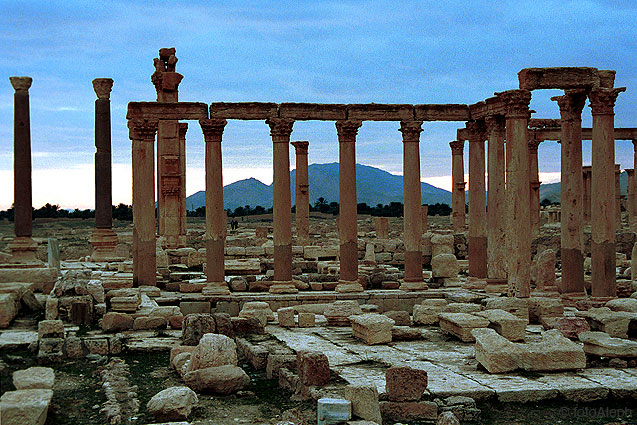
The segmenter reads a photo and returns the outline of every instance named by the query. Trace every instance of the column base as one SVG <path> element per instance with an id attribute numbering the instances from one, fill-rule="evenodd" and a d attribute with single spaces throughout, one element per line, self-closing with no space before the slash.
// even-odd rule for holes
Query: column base
<path id="1" fill-rule="evenodd" d="M 428 288 L 427 284 L 423 281 L 403 281 L 400 286 L 399 288 L 400 290 L 409 291 L 413 291 L 424 290 L 428 289 Z"/>
<path id="2" fill-rule="evenodd" d="M 269 288 L 269 293 L 277 294 L 290 293 L 298 293 L 298 290 L 292 281 L 273 281 L 271 286 Z"/>
<path id="3" fill-rule="evenodd" d="M 206 296 L 215 295 L 229 295 L 230 291 L 225 281 L 221 282 L 206 282 L 206 283 L 202 290 L 202 295 Z"/>
<path id="4" fill-rule="evenodd" d="M 91 256 L 92 261 L 120 261 L 124 258 L 117 257 L 115 251 L 118 244 L 118 235 L 110 228 L 96 228 L 89 239 L 89 243 L 92 245 L 93 249 Z"/>
<path id="5" fill-rule="evenodd" d="M 339 280 L 337 285 L 334 291 L 344 293 L 361 292 L 365 291 L 361 284 L 357 281 L 351 281 Z"/>
<path id="6" fill-rule="evenodd" d="M 10 263 L 18 263 L 22 264 L 33 263 L 43 263 L 37 259 L 37 243 L 29 236 L 19 236 L 21 237 L 16 237 L 7 245 L 11 252 L 11 257 L 9 260 Z"/>

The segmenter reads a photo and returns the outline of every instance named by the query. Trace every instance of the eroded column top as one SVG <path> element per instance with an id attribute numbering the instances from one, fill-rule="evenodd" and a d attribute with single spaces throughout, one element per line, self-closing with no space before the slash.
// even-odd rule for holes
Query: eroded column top
<path id="1" fill-rule="evenodd" d="M 309 141 L 295 141 L 290 144 L 295 147 L 295 152 L 298 154 L 307 154 L 308 152 Z"/>
<path id="2" fill-rule="evenodd" d="M 484 142 L 486 138 L 486 126 L 484 120 L 477 120 L 475 121 L 468 121 L 466 124 L 466 134 L 468 142 Z"/>
<path id="3" fill-rule="evenodd" d="M 358 120 L 338 120 L 335 124 L 337 131 L 339 142 L 354 142 L 359 129 L 362 125 L 362 121 Z"/>
<path id="4" fill-rule="evenodd" d="M 420 142 L 420 134 L 422 131 L 422 125 L 423 121 L 401 121 L 399 130 L 403 136 L 403 142 Z"/>
<path id="5" fill-rule="evenodd" d="M 498 98 L 502 101 L 505 111 L 506 118 L 523 118 L 528 119 L 530 116 L 529 104 L 531 99 L 531 93 L 529 90 L 519 89 L 515 89 L 502 92 L 495 93 Z"/>
<path id="6" fill-rule="evenodd" d="M 614 114 L 614 107 L 618 94 L 625 91 L 626 87 L 622 87 L 618 88 L 599 88 L 591 90 L 589 95 L 591 111 L 593 115 L 610 114 Z"/>
<path id="7" fill-rule="evenodd" d="M 155 135 L 157 131 L 158 125 L 158 120 L 133 119 L 128 121 L 129 135 L 130 140 L 137 140 L 154 141 Z"/>
<path id="8" fill-rule="evenodd" d="M 203 133 L 205 142 L 211 142 L 216 141 L 221 142 L 221 137 L 227 124 L 227 120 L 223 119 L 201 119 L 199 123 Z"/>
<path id="9" fill-rule="evenodd" d="M 20 92 L 27 93 L 32 84 L 32 78 L 25 76 L 13 76 L 9 77 L 11 85 L 12 85 L 16 92 L 16 93 Z"/>
<path id="10" fill-rule="evenodd" d="M 454 155 L 463 155 L 464 145 L 464 141 L 458 140 L 454 141 L 451 141 L 449 144 L 451 148 L 453 156 Z"/>
<path id="11" fill-rule="evenodd" d="M 266 121 L 270 128 L 270 134 L 272 138 L 273 142 L 289 142 L 289 138 L 293 128 L 294 120 L 287 118 L 268 118 Z"/>
<path id="12" fill-rule="evenodd" d="M 98 99 L 110 99 L 110 94 L 112 89 L 113 83 L 113 79 L 109 78 L 97 78 L 92 81 L 93 87 Z"/>
<path id="13" fill-rule="evenodd" d="M 581 120 L 581 115 L 587 96 L 585 90 L 579 89 L 574 90 L 566 90 L 564 95 L 560 96 L 551 97 L 551 100 L 557 102 L 560 110 L 562 120 L 570 121 L 577 120 Z"/>

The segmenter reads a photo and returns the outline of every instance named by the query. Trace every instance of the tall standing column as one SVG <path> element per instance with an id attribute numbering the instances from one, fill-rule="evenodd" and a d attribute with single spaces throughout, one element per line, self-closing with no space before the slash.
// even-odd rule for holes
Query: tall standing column
<path id="1" fill-rule="evenodd" d="M 616 205 L 615 210 L 615 216 L 617 229 L 621 229 L 622 216 L 621 211 L 621 188 L 620 184 L 621 168 L 620 164 L 615 164 L 615 201 Z"/>
<path id="2" fill-rule="evenodd" d="M 463 157 L 464 141 L 461 140 L 449 142 L 452 152 L 452 226 L 454 233 L 463 233 L 465 226 L 465 188 L 466 184 L 464 180 L 464 161 Z"/>
<path id="3" fill-rule="evenodd" d="M 634 200 L 634 193 L 633 189 L 634 183 L 634 169 L 625 169 L 627 176 L 627 192 L 626 203 L 628 216 L 629 230 L 631 227 L 631 225 L 635 211 L 633 208 Z"/>
<path id="4" fill-rule="evenodd" d="M 227 123 L 225 119 L 205 119 L 199 121 L 205 139 L 205 201 L 206 223 L 205 241 L 206 245 L 206 276 L 207 284 L 203 291 L 207 295 L 228 294 L 229 290 L 225 280 L 224 250 L 226 223 L 223 201 L 222 154 L 221 144 L 223 132 Z"/>
<path id="5" fill-rule="evenodd" d="M 596 88 L 591 91 L 589 95 L 593 119 L 592 134 L 591 226 L 592 237 L 591 248 L 592 285 L 592 297 L 616 297 L 616 263 L 615 240 L 615 219 L 614 144 L 614 106 L 617 96 L 626 88 Z"/>
<path id="6" fill-rule="evenodd" d="M 529 157 L 529 167 L 530 203 L 530 222 L 532 235 L 536 237 L 539 233 L 540 225 L 540 193 L 539 191 L 541 182 L 539 180 L 538 153 L 538 148 L 541 141 L 539 140 L 532 139 L 528 141 Z"/>
<path id="7" fill-rule="evenodd" d="M 469 275 L 480 278 L 487 278 L 487 246 L 486 213 L 485 174 L 485 147 L 484 143 L 486 136 L 484 122 L 470 120 L 467 124 L 469 147 L 469 225 L 467 241 L 468 241 Z"/>
<path id="8" fill-rule="evenodd" d="M 339 143 L 339 213 L 340 261 L 340 278 L 335 290 L 339 292 L 362 292 L 363 288 L 358 279 L 358 255 L 357 214 L 355 145 L 357 132 L 363 122 L 354 120 L 337 121 L 336 125 Z"/>
<path id="9" fill-rule="evenodd" d="M 507 250 L 509 259 L 507 268 L 508 274 L 508 295 L 523 298 L 530 297 L 531 242 L 529 188 L 528 131 L 528 120 L 530 115 L 529 104 L 531 97 L 530 90 L 508 90 L 497 94 L 498 98 L 502 101 L 505 108 L 507 156 L 506 163 L 507 174 L 506 178 L 507 206 Z"/>
<path id="10" fill-rule="evenodd" d="M 295 201 L 296 206 L 295 211 L 297 239 L 297 243 L 301 245 L 309 245 L 309 187 L 308 164 L 308 149 L 309 143 L 306 141 L 297 141 L 290 143 L 295 147 L 296 163 Z"/>
<path id="11" fill-rule="evenodd" d="M 188 123 L 179 123 L 179 155 L 180 163 L 179 161 L 180 171 L 180 198 L 181 202 L 180 215 L 180 225 L 179 234 L 185 237 L 187 233 L 187 212 L 186 189 L 186 135 L 188 128 Z"/>
<path id="12" fill-rule="evenodd" d="M 91 257 L 93 261 L 106 261 L 116 259 L 115 250 L 119 239 L 112 228 L 112 179 L 111 156 L 111 130 L 110 107 L 110 95 L 114 81 L 109 78 L 98 78 L 93 80 L 93 87 L 98 98 L 95 102 L 95 144 L 96 148 L 95 159 L 95 217 L 96 227 L 89 241 L 93 247 L 93 251 Z"/>
<path id="13" fill-rule="evenodd" d="M 583 241 L 583 194 L 582 145 L 581 115 L 586 99 L 586 93 L 581 90 L 567 90 L 565 94 L 561 96 L 553 97 L 552 100 L 557 101 L 561 116 L 561 249 L 562 275 L 562 293 L 580 293 L 584 292 Z"/>
<path id="14" fill-rule="evenodd" d="M 488 179 L 487 202 L 487 265 L 488 277 L 494 279 L 506 279 L 506 268 L 505 259 L 507 258 L 505 233 L 506 229 L 504 217 L 506 216 L 505 167 L 505 121 L 503 116 L 495 115 L 486 118 L 488 145 L 488 158 L 487 165 Z"/>
<path id="15" fill-rule="evenodd" d="M 158 125 L 157 121 L 132 119 L 128 121 L 129 135 L 132 142 L 132 191 L 133 197 L 132 201 L 133 213 L 133 282 L 135 286 L 156 286 L 156 247 L 155 214 L 154 153 L 154 143 Z"/>
<path id="16" fill-rule="evenodd" d="M 583 186 L 583 220 L 584 224 L 590 225 L 591 219 L 591 188 L 592 166 L 582 166 Z"/>
<path id="17" fill-rule="evenodd" d="M 270 132 L 273 143 L 273 223 L 274 255 L 274 281 L 268 290 L 272 293 L 293 293 L 298 292 L 292 281 L 292 257 L 291 212 L 290 174 L 289 157 L 289 143 L 294 121 L 286 118 L 269 118 L 266 122 L 270 127 Z"/>
<path id="18" fill-rule="evenodd" d="M 631 185 L 632 201 L 630 201 L 631 209 L 630 230 L 633 232 L 637 232 L 637 178 L 634 178 Z M 637 170 L 637 140 L 632 140 L 634 148 L 634 170 Z"/>
<path id="19" fill-rule="evenodd" d="M 29 92 L 32 82 L 32 77 L 10 77 L 10 82 L 15 91 L 14 96 L 14 225 L 15 237 L 8 246 L 12 254 L 11 262 L 20 263 L 37 262 L 36 253 L 37 245 L 32 238 L 32 180 L 30 123 Z"/>
<path id="20" fill-rule="evenodd" d="M 404 280 L 399 289 L 406 290 L 422 290 L 428 288 L 423 280 L 422 261 L 422 220 L 421 197 L 420 162 L 419 144 L 422 121 L 402 121 L 400 125 L 403 141 L 403 186 L 404 208 L 404 233 L 405 259 Z"/>

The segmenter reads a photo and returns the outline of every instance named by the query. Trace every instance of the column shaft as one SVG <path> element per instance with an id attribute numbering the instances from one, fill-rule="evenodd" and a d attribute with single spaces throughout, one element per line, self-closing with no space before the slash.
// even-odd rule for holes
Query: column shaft
<path id="1" fill-rule="evenodd" d="M 180 222 L 179 235 L 185 241 L 187 230 L 187 217 L 186 184 L 186 135 L 188 128 L 188 123 L 179 123 L 179 150 L 180 182 L 180 192 L 179 192 L 181 204 L 180 209 Z"/>
<path id="2" fill-rule="evenodd" d="M 464 163 L 463 154 L 464 142 L 463 140 L 449 142 L 452 150 L 452 226 L 454 233 L 463 233 L 465 226 L 465 191 L 464 170 Z"/>
<path id="3" fill-rule="evenodd" d="M 615 209 L 616 227 L 617 230 L 621 230 L 622 215 L 621 212 L 621 188 L 620 184 L 621 168 L 620 164 L 615 164 L 615 197 L 616 207 Z"/>
<path id="4" fill-rule="evenodd" d="M 506 229 L 504 217 L 506 216 L 505 169 L 505 121 L 503 116 L 496 115 L 487 118 L 488 156 L 487 225 L 487 261 L 488 277 L 494 279 L 506 279 L 506 264 L 505 259 L 507 258 L 505 233 Z"/>
<path id="5" fill-rule="evenodd" d="M 297 238 L 297 242 L 301 245 L 305 245 L 309 244 L 309 187 L 308 164 L 308 147 L 309 143 L 306 141 L 297 141 L 292 143 L 295 149 L 296 159 L 295 205 L 296 203 L 295 213 Z"/>
<path id="6" fill-rule="evenodd" d="M 591 182 L 592 170 L 591 166 L 582 166 L 583 184 L 583 220 L 584 224 L 590 225 L 591 215 Z"/>
<path id="7" fill-rule="evenodd" d="M 629 227 L 630 231 L 635 232 L 637 231 L 637 179 L 634 174 L 637 168 L 633 168 L 632 177 L 631 179 L 629 173 L 629 187 L 630 189 L 628 203 L 630 207 L 630 214 Z M 634 157 L 634 164 L 637 164 L 637 150 L 635 150 Z M 635 145 L 637 141 L 633 140 L 633 145 Z"/>
<path id="8" fill-rule="evenodd" d="M 469 257 L 469 275 L 480 278 L 487 278 L 487 247 L 486 214 L 485 173 L 485 148 L 484 141 L 486 137 L 485 132 L 484 122 L 473 121 L 467 123 L 469 142 L 469 229 L 468 233 Z"/>
<path id="9" fill-rule="evenodd" d="M 539 233 L 540 215 L 540 195 L 539 191 L 540 187 L 538 159 L 538 149 L 540 141 L 534 140 L 529 140 L 529 160 L 530 208 L 530 223 L 532 235 L 536 237 Z"/>

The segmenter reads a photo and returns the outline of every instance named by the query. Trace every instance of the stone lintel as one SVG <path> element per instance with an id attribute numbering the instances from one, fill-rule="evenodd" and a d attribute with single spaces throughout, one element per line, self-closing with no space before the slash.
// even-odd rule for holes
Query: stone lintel
<path id="1" fill-rule="evenodd" d="M 550 67 L 548 68 L 527 68 L 523 69 L 518 73 L 519 85 L 520 89 L 532 90 L 541 89 L 561 89 L 584 88 L 595 88 L 608 85 L 614 78 L 612 71 L 602 71 L 601 76 L 599 71 L 595 68 L 587 67 Z"/>
<path id="2" fill-rule="evenodd" d="M 484 119 L 489 116 L 496 115 L 504 115 L 505 111 L 503 103 L 496 97 L 490 97 L 484 101 L 478 102 L 469 106 L 470 116 L 470 120 L 479 120 Z"/>
<path id="3" fill-rule="evenodd" d="M 347 106 L 348 118 L 349 120 L 372 121 L 401 121 L 406 120 L 411 121 L 415 120 L 414 108 L 413 105 L 407 104 L 351 104 Z"/>
<path id="4" fill-rule="evenodd" d="M 151 102 L 129 102 L 128 105 L 127 119 L 173 120 L 199 120 L 208 118 L 208 107 L 205 103 L 195 102 L 179 102 L 173 103 Z"/>
<path id="5" fill-rule="evenodd" d="M 467 128 L 459 128 L 457 131 L 457 138 L 455 138 L 459 141 L 467 141 L 469 138 L 469 132 Z"/>
<path id="6" fill-rule="evenodd" d="M 279 117 L 284 118 L 291 118 L 295 120 L 347 120 L 347 105 L 343 104 L 325 104 L 303 103 L 281 103 L 279 106 Z"/>
<path id="7" fill-rule="evenodd" d="M 529 137 L 539 141 L 544 141 L 548 140 L 553 141 L 557 141 L 561 140 L 561 127 L 555 128 L 529 129 Z M 637 128 L 614 128 L 614 140 L 637 140 Z M 592 140 L 592 128 L 582 128 L 582 140 Z"/>
<path id="8" fill-rule="evenodd" d="M 465 104 L 423 104 L 419 105 L 414 105 L 414 110 L 415 120 L 420 121 L 466 121 L 470 120 L 470 113 L 469 106 Z"/>
<path id="9" fill-rule="evenodd" d="M 561 128 L 561 119 L 542 119 L 534 118 L 528 120 L 528 125 L 529 129 L 553 129 L 557 128 L 557 129 Z"/>
<path id="10" fill-rule="evenodd" d="M 215 102 L 210 105 L 210 117 L 217 118 L 244 120 L 265 120 L 265 119 L 278 117 L 278 106 L 276 103 L 256 102 Z"/>

